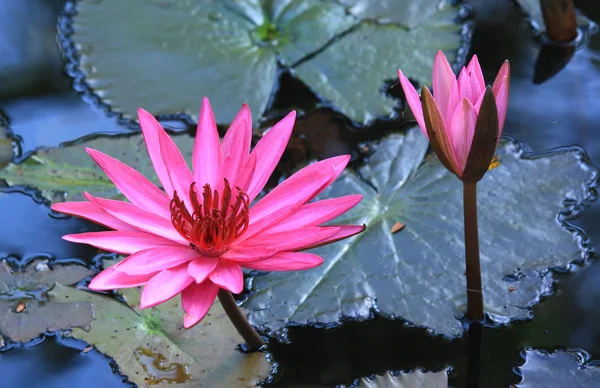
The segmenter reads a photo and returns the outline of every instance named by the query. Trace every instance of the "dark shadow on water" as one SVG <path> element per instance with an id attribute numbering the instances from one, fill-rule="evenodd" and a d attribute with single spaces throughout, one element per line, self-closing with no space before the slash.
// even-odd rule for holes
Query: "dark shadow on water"
<path id="1" fill-rule="evenodd" d="M 86 343 L 72 339 L 64 339 L 57 335 L 40 338 L 29 344 L 0 352 L 0 385 L 4 388 L 40 388 L 57 387 L 82 388 L 133 387 L 133 384 L 127 383 L 126 378 L 115 373 L 115 366 L 113 360 L 100 353 L 95 349 L 88 349 Z"/>

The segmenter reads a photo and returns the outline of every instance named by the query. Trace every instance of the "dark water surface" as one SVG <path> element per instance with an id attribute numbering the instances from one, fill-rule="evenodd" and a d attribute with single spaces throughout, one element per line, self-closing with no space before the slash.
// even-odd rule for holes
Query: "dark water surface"
<path id="1" fill-rule="evenodd" d="M 533 150 L 544 150 L 561 146 L 582 145 L 594 163 L 600 163 L 600 35 L 593 36 L 587 47 L 576 52 L 569 64 L 556 76 L 537 86 L 532 82 L 538 49 L 529 27 L 509 1 L 476 0 L 472 2 L 477 16 L 471 53 L 477 53 L 490 82 L 504 59 L 508 57 L 512 64 L 511 94 L 505 132 L 524 142 Z M 403 322 L 377 318 L 367 323 L 348 322 L 335 329 L 311 328 L 289 328 L 290 344 L 272 343 L 272 350 L 282 372 L 277 386 L 318 386 L 352 382 L 356 377 L 386 370 L 407 370 L 417 367 L 437 369 L 452 365 L 451 383 L 456 387 L 463 386 L 467 372 L 466 340 L 452 340 L 432 336 L 422 329 L 406 327 Z M 600 359 L 600 263 L 593 261 L 571 274 L 557 275 L 556 293 L 532 309 L 535 319 L 500 328 L 484 327 L 481 375 L 481 386 L 486 388 L 507 387 L 521 380 L 512 368 L 523 362 L 519 352 L 526 346 L 549 349 L 578 348 L 588 352 L 593 359 Z M 0 354 L 0 387 L 7 387 L 128 387 L 122 377 L 114 374 L 109 359 L 95 351 L 84 352 L 85 343 L 49 336 L 23 346 L 7 345 Z M 11 128 L 23 141 L 24 154 L 40 146 L 54 146 L 90 133 L 128 131 L 111 119 L 86 107 L 73 92 L 65 89 L 62 81 L 53 88 L 44 83 L 43 91 L 48 94 L 0 100 L 0 106 L 11 122 Z M 67 259 L 73 258 L 90 259 L 96 251 L 81 245 L 64 242 L 60 236 L 94 228 L 88 223 L 73 219 L 52 216 L 47 207 L 21 192 L 0 192 L 0 220 L 3 232 L 0 241 L 0 256 L 26 260 L 38 255 Z M 377 138 L 383 128 L 398 129 L 401 123 L 380 123 L 374 128 L 354 129 L 327 109 L 319 109 L 299 120 L 297 132 L 301 134 L 287 151 L 283 171 L 309 156 L 325 157 L 352 151 L 357 154 L 357 142 Z M 302 86 L 286 75 L 274 105 L 275 110 L 287 110 L 292 105 L 309 110 L 313 103 L 299 100 L 294 96 Z M 575 223 L 584 228 L 595 248 L 600 240 L 600 203 L 596 202 Z M 595 0 L 581 0 L 574 3 L 591 19 L 600 21 L 600 4 Z M 39 1 L 27 0 L 33 6 L 39 6 Z"/>

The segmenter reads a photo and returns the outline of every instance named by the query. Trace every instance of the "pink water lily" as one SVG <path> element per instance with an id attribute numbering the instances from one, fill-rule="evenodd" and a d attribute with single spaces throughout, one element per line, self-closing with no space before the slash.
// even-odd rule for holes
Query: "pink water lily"
<path id="1" fill-rule="evenodd" d="M 510 74 L 510 67 L 507 60 L 502 65 L 491 88 L 486 87 L 481 68 L 476 55 L 474 55 L 467 67 L 463 67 L 457 80 L 450 65 L 442 52 L 438 50 L 433 67 L 433 100 L 428 89 L 424 86 L 420 98 L 414 87 L 399 69 L 399 78 L 410 108 L 419 126 L 431 142 L 435 152 L 446 167 L 461 178 L 471 179 L 480 178 L 479 173 L 488 166 L 501 134 L 504 125 L 508 102 Z M 470 166 L 477 170 L 477 174 L 466 167 L 471 155 L 472 160 L 478 159 Z M 477 134 L 478 118 L 480 122 L 481 132 L 493 129 L 494 133 Z M 490 95 L 490 101 L 484 105 L 484 97 Z M 494 118 L 495 122 L 489 122 L 493 111 Z M 491 151 L 490 161 L 484 161 Z"/>
<path id="2" fill-rule="evenodd" d="M 161 185 L 161 190 L 136 170 L 97 150 L 86 149 L 129 202 L 98 198 L 86 193 L 88 201 L 53 204 L 53 210 L 81 217 L 114 230 L 67 235 L 63 238 L 69 241 L 88 244 L 105 250 L 129 255 L 126 259 L 98 274 L 89 285 L 90 289 L 101 290 L 143 286 L 140 308 L 154 307 L 181 293 L 182 307 L 185 312 L 184 325 L 187 329 L 196 324 L 206 315 L 220 289 L 240 294 L 244 286 L 242 268 L 271 271 L 285 271 L 309 269 L 320 265 L 324 260 L 316 254 L 299 251 L 329 243 L 354 235 L 365 229 L 363 225 L 322 226 L 356 205 L 363 197 L 356 195 L 310 202 L 339 176 L 349 161 L 349 155 L 334 157 L 309 165 L 293 175 L 251 206 L 274 170 L 288 143 L 295 120 L 295 112 L 291 112 L 268 131 L 251 152 L 252 120 L 249 108 L 245 104 L 233 121 L 221 143 L 209 101 L 205 98 L 202 104 L 192 158 L 193 172 L 188 166 L 177 146 L 151 114 L 140 108 L 138 116 L 149 155 Z"/>

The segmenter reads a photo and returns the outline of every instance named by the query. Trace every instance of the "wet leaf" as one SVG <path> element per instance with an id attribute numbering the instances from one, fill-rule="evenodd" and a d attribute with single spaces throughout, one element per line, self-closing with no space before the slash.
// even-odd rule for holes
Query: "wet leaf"
<path id="1" fill-rule="evenodd" d="M 12 140 L 8 136 L 7 127 L 6 122 L 0 114 L 0 168 L 5 166 L 12 160 L 13 156 L 13 147 Z"/>
<path id="2" fill-rule="evenodd" d="M 210 97 L 218 124 L 230 122 L 242 103 L 249 103 L 256 120 L 264 113 L 277 82 L 277 62 L 294 70 L 294 74 L 322 97 L 356 122 L 366 122 L 374 117 L 391 114 L 394 101 L 383 95 L 384 80 L 394 79 L 399 66 L 408 76 L 420 82 L 429 82 L 435 51 L 441 48 L 453 62 L 463 41 L 458 7 L 446 4 L 439 8 L 436 1 L 405 0 L 398 6 L 389 0 L 367 12 L 359 10 L 376 3 L 368 0 L 321 1 L 317 0 L 294 1 L 242 0 L 183 2 L 172 0 L 133 0 L 125 2 L 117 0 L 81 0 L 67 7 L 69 22 L 61 25 L 64 44 L 78 54 L 71 59 L 77 84 L 95 94 L 114 111 L 132 119 L 141 106 L 157 115 L 183 115 L 193 120 L 197 118 L 199 99 L 203 94 Z M 380 18 L 389 5 L 393 17 Z M 398 24 L 380 24 L 388 19 Z M 351 6 L 352 12 L 346 12 L 346 6 Z M 375 24 L 370 18 L 379 19 Z"/>
<path id="3" fill-rule="evenodd" d="M 382 375 L 376 375 L 369 377 L 361 378 L 358 382 L 357 387 L 362 388 L 448 388 L 448 378 L 446 369 L 438 372 L 427 372 L 415 371 L 408 373 L 397 373 L 387 372 Z"/>
<path id="4" fill-rule="evenodd" d="M 46 301 L 41 301 L 33 299 L 29 299 L 26 301 L 14 301 L 0 300 L 0 334 L 8 337 L 15 342 L 25 342 L 37 337 L 41 334 L 51 331 L 63 330 L 75 327 L 86 328 L 92 320 L 93 313 L 91 304 L 84 302 L 56 302 L 51 298 Z M 23 302 L 24 308 L 19 312 L 16 308 Z"/>
<path id="5" fill-rule="evenodd" d="M 73 284 L 94 273 L 87 268 L 79 265 L 56 265 L 51 270 L 45 261 L 36 260 L 27 266 L 23 272 L 13 272 L 4 261 L 0 266 L 0 333 L 16 342 L 23 342 L 28 341 L 48 331 L 64 330 L 73 327 L 87 327 L 92 319 L 92 305 L 85 302 L 75 302 L 67 300 L 59 302 L 47 296 L 46 291 L 58 282 L 68 285 Z"/>
<path id="6" fill-rule="evenodd" d="M 48 289 L 55 283 L 60 283 L 66 285 L 72 285 L 93 274 L 95 272 L 81 265 L 54 265 L 51 270 L 46 261 L 40 260 L 33 260 L 22 272 L 12 271 L 5 261 L 0 263 L 0 295 L 10 295 L 17 291 L 25 292 Z"/>
<path id="7" fill-rule="evenodd" d="M 600 379 L 600 367 L 594 366 L 582 365 L 582 357 L 574 352 L 558 351 L 551 353 L 544 352 L 536 350 L 527 350 L 525 353 L 525 364 L 517 368 L 522 376 L 522 381 L 515 387 L 524 388 L 551 388 L 574 387 L 592 387 L 597 386 Z"/>
<path id="8" fill-rule="evenodd" d="M 407 319 L 413 325 L 429 327 L 437 333 L 450 336 L 462 333 L 461 323 L 455 318 L 465 312 L 466 302 L 463 233 L 462 192 L 460 182 L 434 158 L 423 161 L 429 143 L 418 129 L 412 129 L 404 135 L 391 135 L 381 142 L 367 164 L 358 170 L 360 175 L 347 171 L 322 194 L 321 199 L 359 193 L 365 197 L 358 206 L 335 221 L 340 224 L 367 224 L 366 231 L 353 238 L 312 250 L 326 259 L 323 265 L 311 270 L 286 273 L 272 273 L 255 277 L 253 281 L 254 292 L 245 304 L 252 324 L 280 333 L 288 323 L 337 323 L 343 317 L 366 320 L 374 310 L 388 317 Z M 511 319 L 525 319 L 530 317 L 529 307 L 538 302 L 540 296 L 551 292 L 552 276 L 547 267 L 563 266 L 582 257 L 588 251 L 578 243 L 581 235 L 562 221 L 565 217 L 556 215 L 563 210 L 574 216 L 591 197 L 587 185 L 597 172 L 581 160 L 582 156 L 578 150 L 560 150 L 539 156 L 526 155 L 515 143 L 505 142 L 498 149 L 501 166 L 488 172 L 478 186 L 480 241 L 484 298 L 487 313 L 497 323 L 506 323 Z M 407 224 L 402 231 L 393 234 L 389 231 L 396 222 Z"/>
<path id="9" fill-rule="evenodd" d="M 381 24 L 365 22 L 351 32 L 344 35 L 310 60 L 303 62 L 295 68 L 295 74 L 324 99 L 332 102 L 341 112 L 360 123 L 366 123 L 378 116 L 390 115 L 395 105 L 395 100 L 383 93 L 385 80 L 397 81 L 397 71 L 400 67 L 409 78 L 422 84 L 431 82 L 431 71 L 435 55 L 438 50 L 444 51 L 451 63 L 457 60 L 456 49 L 461 45 L 460 25 L 456 24 L 457 8 L 446 3 L 441 9 L 420 24 L 410 28 L 401 25 Z"/>
<path id="10" fill-rule="evenodd" d="M 156 307 L 139 311 L 137 307 L 139 303 L 139 293 L 137 289 L 121 290 L 130 307 L 111 298 L 82 291 L 56 286 L 50 294 L 57 299 L 92 303 L 94 310 L 94 318 L 89 331 L 73 328 L 72 336 L 92 344 L 101 352 L 114 358 L 122 373 L 140 387 L 166 387 L 178 382 L 177 387 L 252 387 L 266 378 L 271 370 L 271 366 L 262 352 L 244 354 L 235 349 L 242 340 L 217 301 L 209 314 L 200 324 L 189 330 L 183 329 L 183 315 L 178 297 Z"/>
<path id="11" fill-rule="evenodd" d="M 0 179 L 5 179 L 9 185 L 24 185 L 38 188 L 49 201 L 54 202 L 84 200 L 83 192 L 86 191 L 95 196 L 107 198 L 122 199 L 120 192 L 97 165 L 85 150 L 86 147 L 94 148 L 116 158 L 140 172 L 157 184 L 158 183 L 141 134 L 128 136 L 108 137 L 99 137 L 85 142 L 58 148 L 41 149 L 20 164 L 11 164 L 5 168 L 0 170 Z M 171 136 L 186 159 L 190 161 L 193 145 L 193 138 L 186 134 Z"/>
<path id="12" fill-rule="evenodd" d="M 418 24 L 432 15 L 439 11 L 440 0 L 434 0 L 409 1 L 387 0 L 338 0 L 339 3 L 345 6 L 348 12 L 362 19 L 370 19 L 375 20 L 380 23 L 393 23 L 402 25 L 408 27 Z"/>

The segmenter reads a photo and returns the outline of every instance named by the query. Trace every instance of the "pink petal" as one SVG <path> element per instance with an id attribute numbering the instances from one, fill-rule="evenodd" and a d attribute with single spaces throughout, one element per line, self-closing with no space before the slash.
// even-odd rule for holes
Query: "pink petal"
<path id="1" fill-rule="evenodd" d="M 181 296 L 183 310 L 186 312 L 184 319 L 184 327 L 188 329 L 194 326 L 204 318 L 213 304 L 220 288 L 209 281 L 207 281 L 200 284 L 193 283 L 183 290 Z"/>
<path id="2" fill-rule="evenodd" d="M 70 234 L 62 237 L 64 240 L 76 243 L 84 243 L 107 251 L 125 254 L 131 254 L 136 252 L 142 250 L 159 246 L 173 246 L 177 247 L 181 245 L 167 239 L 151 234 L 143 232 L 123 231 L 104 231 L 102 232 L 91 232 L 76 234 Z"/>
<path id="3" fill-rule="evenodd" d="M 316 247 L 333 243 L 338 241 L 344 239 L 348 238 L 362 232 L 366 229 L 366 225 L 338 225 L 334 226 L 339 230 L 334 235 L 311 246 L 303 249 L 310 249 Z"/>
<path id="4" fill-rule="evenodd" d="M 398 74 L 400 82 L 404 92 L 407 102 L 419 126 L 428 139 L 421 102 L 418 94 L 414 87 L 407 78 L 403 74 L 399 69 Z"/>
<path id="5" fill-rule="evenodd" d="M 346 212 L 358 204 L 363 199 L 362 195 L 350 195 L 342 197 L 327 199 L 306 204 L 293 213 L 289 215 L 279 223 L 268 228 L 268 232 L 273 233 L 294 230 L 300 227 L 309 226 L 318 226 L 331 220 Z"/>
<path id="6" fill-rule="evenodd" d="M 510 65 L 508 61 L 505 61 L 501 67 L 494 81 L 492 88 L 495 96 L 497 97 L 499 91 L 502 83 L 503 83 L 504 77 L 508 78 L 508 83 L 510 80 Z"/>
<path id="7" fill-rule="evenodd" d="M 106 212 L 101 208 L 90 202 L 83 201 L 79 202 L 72 202 L 56 203 L 51 206 L 52 210 L 62 213 L 71 215 L 86 219 L 112 229 L 128 231 L 136 231 L 138 229 L 120 220 Z"/>
<path id="8" fill-rule="evenodd" d="M 460 100 L 467 98 L 472 104 L 475 101 L 472 87 L 472 83 L 470 77 L 467 73 L 465 69 L 463 68 L 460 73 L 458 80 L 458 88 L 459 90 Z"/>
<path id="9" fill-rule="evenodd" d="M 141 209 L 133 204 L 125 202 L 93 197 L 87 192 L 83 194 L 88 200 L 102 209 L 106 212 L 122 221 L 139 229 L 158 236 L 166 238 L 181 244 L 188 244 L 187 240 L 180 235 L 175 229 L 171 221 L 159 216 Z"/>
<path id="10" fill-rule="evenodd" d="M 280 252 L 275 255 L 267 259 L 248 262 L 244 263 L 244 267 L 251 269 L 265 271 L 289 271 L 310 269 L 318 266 L 323 263 L 323 258 L 314 254 L 302 252 Z"/>
<path id="11" fill-rule="evenodd" d="M 117 271 L 126 273 L 130 275 L 135 275 L 154 274 L 158 272 L 190 261 L 198 257 L 198 253 L 189 247 L 181 246 L 179 247 L 159 247 L 151 248 L 136 252 L 114 266 Z"/>
<path id="12" fill-rule="evenodd" d="M 477 114 L 473 106 L 469 100 L 463 99 L 457 108 L 452 119 L 450 129 L 450 137 L 460 174 L 464 171 L 474 134 L 477 118 Z"/>
<path id="13" fill-rule="evenodd" d="M 164 302 L 170 299 L 179 293 L 192 283 L 194 279 L 188 275 L 187 270 L 188 264 L 184 263 L 172 268 L 164 270 L 152 277 L 144 287 L 141 295 L 140 308 L 146 308 L 155 306 Z"/>
<path id="14" fill-rule="evenodd" d="M 244 167 L 249 155 L 252 132 L 252 119 L 249 107 L 244 103 L 241 109 L 234 119 L 227 131 L 223 139 L 221 146 L 221 155 L 222 159 L 221 170 L 221 175 L 226 179 L 234 186 L 240 186 L 237 182 L 238 176 Z"/>
<path id="15" fill-rule="evenodd" d="M 174 191 L 176 191 L 180 199 L 182 199 L 190 211 L 194 209 L 191 209 L 189 190 L 194 179 L 181 153 L 172 139 L 164 132 L 159 132 L 159 141 L 161 154 L 167 170 Z"/>
<path id="16" fill-rule="evenodd" d="M 219 260 L 214 257 L 199 257 L 189 263 L 188 268 L 188 274 L 194 278 L 196 283 L 200 283 L 204 282 L 209 275 L 214 271 L 218 264 Z"/>
<path id="17" fill-rule="evenodd" d="M 482 70 L 479 63 L 477 55 L 473 55 L 473 56 L 467 67 L 467 71 L 469 74 L 473 85 L 474 97 L 476 99 L 478 99 L 480 95 L 484 92 L 486 86 Z"/>
<path id="18" fill-rule="evenodd" d="M 192 158 L 192 163 L 194 171 L 194 178 L 199 187 L 208 183 L 214 189 L 222 184 L 222 179 L 220 175 L 221 161 L 221 150 L 218 133 L 213 113 L 208 98 L 204 97 L 202 102 L 197 129 Z"/>
<path id="19" fill-rule="evenodd" d="M 440 112 L 444 121 L 445 128 L 449 128 L 451 123 L 452 117 L 457 107 L 461 100 L 458 82 L 454 82 L 452 91 L 449 98 L 447 108 L 447 113 L 442 114 L 442 112 Z"/>
<path id="20" fill-rule="evenodd" d="M 156 274 L 154 273 L 134 276 L 121 272 L 115 270 L 113 265 L 112 267 L 107 268 L 94 277 L 87 287 L 93 290 L 109 290 L 134 287 L 144 285 Z"/>
<path id="21" fill-rule="evenodd" d="M 142 109 L 138 109 L 138 117 L 145 142 L 152 163 L 157 176 L 169 198 L 172 197 L 173 191 L 173 187 L 160 151 L 160 134 L 165 132 L 163 128 L 153 116 L 148 112 Z"/>
<path id="22" fill-rule="evenodd" d="M 256 159 L 256 154 L 251 154 L 247 159 L 246 163 L 242 168 L 237 177 L 235 183 L 235 187 L 239 187 L 242 191 L 246 192 L 252 180 L 256 167 L 257 160 Z"/>
<path id="23" fill-rule="evenodd" d="M 256 166 L 252 181 L 246 191 L 251 203 L 261 191 L 271 175 L 280 159 L 287 145 L 292 132 L 296 116 L 295 110 L 293 111 L 277 123 L 262 137 L 251 153 L 256 155 Z"/>
<path id="24" fill-rule="evenodd" d="M 283 232 L 275 233 L 259 233 L 244 243 L 243 247 L 258 246 L 280 251 L 290 251 L 303 250 L 321 243 L 331 238 L 338 233 L 340 229 L 334 226 L 328 227 L 305 227 Z"/>
<path id="25" fill-rule="evenodd" d="M 495 99 L 498 111 L 498 118 L 499 116 L 498 123 L 499 127 L 498 140 L 502 132 L 505 121 L 507 109 L 508 101 L 509 87 L 508 83 L 509 81 L 507 77 L 504 77 L 498 92 Z"/>
<path id="26" fill-rule="evenodd" d="M 165 218 L 170 218 L 169 204 L 170 200 L 166 195 L 145 177 L 134 169 L 111 157 L 93 149 L 86 148 L 86 150 L 126 198 L 132 203 L 141 208 L 154 213 Z"/>
<path id="27" fill-rule="evenodd" d="M 241 264 L 246 261 L 264 259 L 274 255 L 278 252 L 275 250 L 263 247 L 256 247 L 235 247 L 229 250 L 220 256 L 220 258 L 225 259 L 232 261 L 237 262 Z"/>
<path id="28" fill-rule="evenodd" d="M 299 208 L 317 195 L 332 182 L 349 162 L 349 155 L 345 155 L 327 159 L 310 165 L 300 170 L 275 188 L 250 209 L 250 224 L 248 230 L 235 242 L 238 244 L 265 228 L 278 222 L 284 218 L 291 212 Z"/>
<path id="29" fill-rule="evenodd" d="M 243 273 L 241 267 L 236 263 L 226 260 L 220 259 L 216 269 L 209 275 L 209 279 L 218 286 L 228 290 L 238 295 L 243 290 L 244 284 Z"/>
<path id="30" fill-rule="evenodd" d="M 453 89 L 453 85 L 456 81 L 456 78 L 452 69 L 445 56 L 442 51 L 438 51 L 435 58 L 434 62 L 432 79 L 433 87 L 433 96 L 442 117 L 447 116 L 449 98 Z"/>

